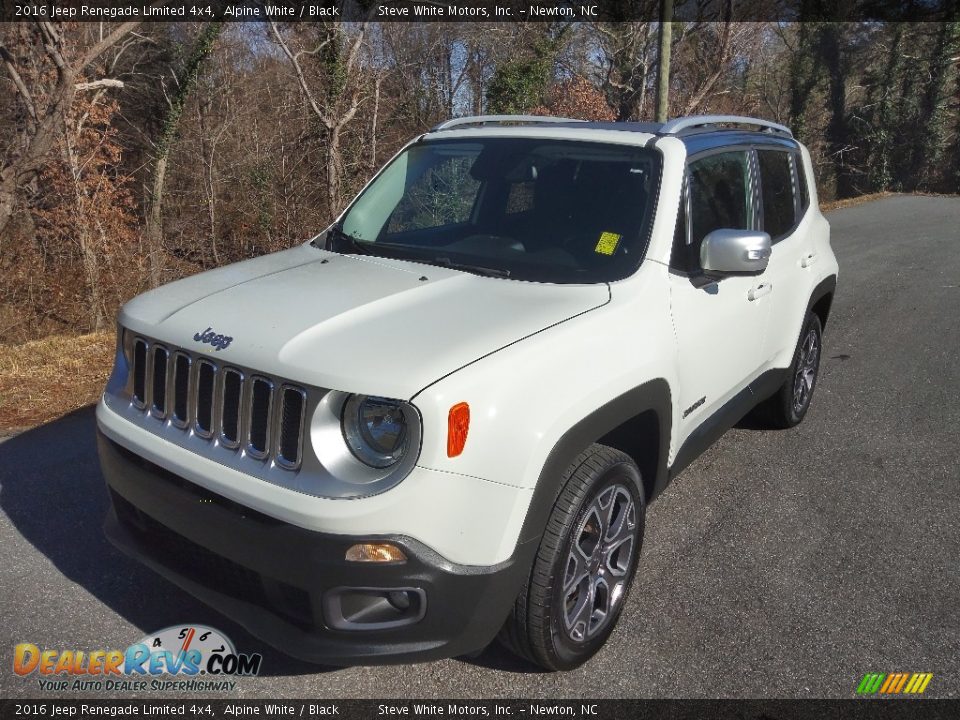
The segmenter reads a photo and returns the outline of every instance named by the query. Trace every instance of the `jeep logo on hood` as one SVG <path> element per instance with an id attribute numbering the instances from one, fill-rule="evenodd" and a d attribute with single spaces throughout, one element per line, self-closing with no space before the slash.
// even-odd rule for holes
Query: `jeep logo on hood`
<path id="1" fill-rule="evenodd" d="M 212 345 L 218 351 L 225 349 L 229 346 L 233 339 L 232 337 L 215 333 L 210 326 L 207 329 L 197 333 L 192 337 L 196 341 Z"/>

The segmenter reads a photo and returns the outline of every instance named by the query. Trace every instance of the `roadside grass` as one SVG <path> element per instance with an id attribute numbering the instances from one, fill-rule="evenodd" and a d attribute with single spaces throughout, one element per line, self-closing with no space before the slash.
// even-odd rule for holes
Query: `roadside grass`
<path id="1" fill-rule="evenodd" d="M 102 392 L 112 367 L 115 348 L 115 335 L 112 331 L 75 336 L 56 335 L 16 345 L 0 344 L 0 435 L 9 433 L 48 422 L 97 400 Z"/>
<path id="2" fill-rule="evenodd" d="M 821 212 L 826 212 L 855 206 L 878 200 L 896 195 L 898 193 L 888 192 L 879 192 L 838 200 L 829 201 L 820 203 Z"/>

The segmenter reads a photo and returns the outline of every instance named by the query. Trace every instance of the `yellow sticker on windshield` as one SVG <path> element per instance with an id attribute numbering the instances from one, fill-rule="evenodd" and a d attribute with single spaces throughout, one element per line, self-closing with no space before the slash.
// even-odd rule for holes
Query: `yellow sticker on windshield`
<path id="1" fill-rule="evenodd" d="M 622 236 L 612 232 L 603 232 L 600 236 L 599 240 L 595 248 L 595 252 L 603 255 L 612 256 L 614 253 Z"/>

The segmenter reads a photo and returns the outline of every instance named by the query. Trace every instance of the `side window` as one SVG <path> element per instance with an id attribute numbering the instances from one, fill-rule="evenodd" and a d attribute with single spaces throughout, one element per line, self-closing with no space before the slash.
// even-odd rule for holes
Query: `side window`
<path id="1" fill-rule="evenodd" d="M 700 272 L 700 246 L 704 237 L 715 229 L 750 229 L 751 217 L 748 159 L 747 151 L 730 151 L 711 155 L 690 163 L 687 170 L 688 210 L 686 217 L 688 226 L 684 235 L 678 226 L 675 241 L 676 246 L 684 239 L 684 245 L 676 248 L 674 265 L 679 269 L 693 273 Z"/>
<path id="2" fill-rule="evenodd" d="M 761 193 L 763 212 L 763 230 L 769 234 L 773 240 L 780 239 L 788 233 L 796 223 L 796 207 L 794 197 L 794 187 L 791 166 L 790 155 L 784 151 L 759 149 L 757 154 L 760 176 Z"/>
<path id="3" fill-rule="evenodd" d="M 470 175 L 470 169 L 475 159 L 475 155 L 446 156 L 428 169 L 408 187 L 406 194 L 393 211 L 387 227 L 388 234 L 466 223 L 470 220 L 480 182 Z"/>
<path id="4" fill-rule="evenodd" d="M 810 202 L 809 192 L 802 158 L 799 154 L 793 155 L 793 162 L 796 173 L 796 180 L 799 188 L 800 210 L 800 216 L 801 218 L 809 206 Z"/>
<path id="5" fill-rule="evenodd" d="M 685 272 L 695 272 L 698 264 L 693 256 L 692 246 L 688 241 L 687 227 L 688 185 L 688 177 L 684 177 L 674 234 L 670 267 Z"/>

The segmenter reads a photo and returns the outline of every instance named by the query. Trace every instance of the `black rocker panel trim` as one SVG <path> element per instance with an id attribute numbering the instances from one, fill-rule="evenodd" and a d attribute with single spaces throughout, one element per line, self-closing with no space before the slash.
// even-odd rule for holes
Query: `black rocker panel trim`
<path id="1" fill-rule="evenodd" d="M 541 538 L 552 509 L 561 491 L 565 471 L 582 451 L 619 427 L 640 415 L 652 411 L 658 420 L 659 430 L 658 462 L 650 499 L 659 494 L 669 482 L 666 461 L 669 453 L 671 421 L 671 395 L 668 383 L 662 379 L 655 379 L 630 390 L 598 408 L 573 426 L 562 436 L 548 456 L 541 471 L 517 545 Z M 535 551 L 537 543 L 529 543 Z"/>
<path id="2" fill-rule="evenodd" d="M 680 448 L 669 470 L 669 480 L 674 479 L 689 465 L 760 402 L 770 397 L 785 380 L 788 374 L 787 369 L 776 369 L 764 372 L 711 415 L 693 431 Z"/>

